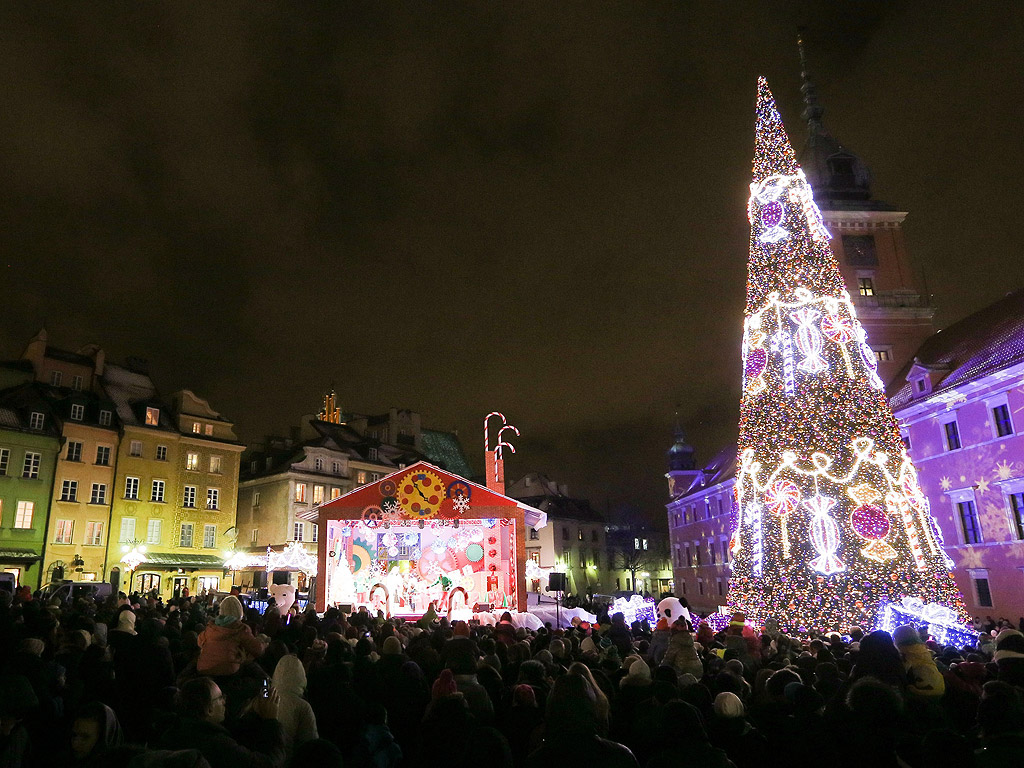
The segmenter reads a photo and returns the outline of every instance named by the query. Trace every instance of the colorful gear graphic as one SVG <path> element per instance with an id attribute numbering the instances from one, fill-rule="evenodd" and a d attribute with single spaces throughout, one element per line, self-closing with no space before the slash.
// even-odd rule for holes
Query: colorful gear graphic
<path id="1" fill-rule="evenodd" d="M 409 516 L 415 519 L 425 519 L 434 517 L 440 510 L 446 496 L 444 483 L 441 477 L 432 471 L 413 471 L 402 478 L 398 485 L 398 499 L 404 512 Z"/>

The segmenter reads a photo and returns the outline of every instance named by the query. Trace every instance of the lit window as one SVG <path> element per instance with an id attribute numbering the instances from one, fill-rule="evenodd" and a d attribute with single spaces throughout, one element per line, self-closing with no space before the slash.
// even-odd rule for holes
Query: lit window
<path id="1" fill-rule="evenodd" d="M 197 490 L 195 486 L 184 486 L 183 503 L 183 507 L 190 508 L 195 508 L 196 504 L 196 496 Z"/>
<path id="2" fill-rule="evenodd" d="M 212 436 L 213 434 L 213 425 L 211 424 L 206 424 L 204 428 L 204 434 L 207 436 Z"/>
<path id="3" fill-rule="evenodd" d="M 162 445 L 158 445 L 156 449 L 156 460 L 161 461 L 166 461 L 167 457 L 167 446 Z"/>
<path id="4" fill-rule="evenodd" d="M 78 482 L 75 480 L 63 480 L 62 483 L 60 501 L 69 502 L 76 502 L 77 498 Z"/>
<path id="5" fill-rule="evenodd" d="M 220 474 L 222 466 L 222 457 L 218 455 L 215 455 L 210 457 L 209 467 L 210 466 L 209 472 L 215 474 Z"/>
<path id="6" fill-rule="evenodd" d="M 78 441 L 69 441 L 67 445 L 67 461 L 72 462 L 77 462 L 81 461 L 81 457 L 83 444 Z"/>
<path id="7" fill-rule="evenodd" d="M 34 479 L 38 479 L 41 459 L 41 454 L 33 452 L 26 452 L 23 465 L 23 478 Z"/>
<path id="8" fill-rule="evenodd" d="M 150 426 L 158 426 L 159 422 L 160 412 L 158 408 L 152 407 L 146 407 L 145 425 Z"/>
<path id="9" fill-rule="evenodd" d="M 71 388 L 74 390 L 79 391 L 82 389 L 83 381 L 83 377 L 79 375 L 72 376 L 72 381 Z"/>
<path id="10" fill-rule="evenodd" d="M 295 483 L 294 502 L 305 503 L 307 500 L 307 483 Z"/>
<path id="11" fill-rule="evenodd" d="M 324 492 L 325 488 L 321 485 L 314 485 L 313 488 L 313 500 L 312 498 L 314 504 L 321 504 L 324 499 Z"/>
<path id="12" fill-rule="evenodd" d="M 866 277 L 858 278 L 858 291 L 860 296 L 867 297 L 874 296 L 875 293 L 872 278 Z"/>
<path id="13" fill-rule="evenodd" d="M 217 530 L 216 525 L 204 525 L 203 548 L 214 548 L 216 545 L 216 540 Z"/>
<path id="14" fill-rule="evenodd" d="M 22 500 L 18 501 L 14 528 L 19 529 L 30 529 L 32 526 L 32 521 L 34 509 L 34 502 Z"/>
<path id="15" fill-rule="evenodd" d="M 356 479 L 358 485 L 362 485 L 366 483 L 367 479 L 367 473 L 364 471 L 358 471 Z"/>
<path id="16" fill-rule="evenodd" d="M 202 429 L 202 425 L 197 422 L 193 422 L 192 427 L 192 432 L 195 434 L 201 434 Z"/>
<path id="17" fill-rule="evenodd" d="M 74 421 L 82 421 L 84 418 L 84 405 L 80 404 L 72 404 L 70 411 L 70 419 Z"/>
<path id="18" fill-rule="evenodd" d="M 208 488 L 207 495 L 207 509 L 212 510 L 219 510 L 219 489 L 215 488 Z"/>
<path id="19" fill-rule="evenodd" d="M 127 543 L 135 541 L 136 519 L 132 517 L 124 517 L 121 521 L 121 525 L 119 541 L 122 543 Z"/>
<path id="20" fill-rule="evenodd" d="M 161 545 L 162 529 L 162 520 L 158 518 L 151 518 L 148 520 L 147 531 L 147 544 L 156 545 Z"/>
<path id="21" fill-rule="evenodd" d="M 142 442 L 137 440 L 130 441 L 130 446 L 129 455 L 133 457 L 142 457 Z"/>
<path id="22" fill-rule="evenodd" d="M 582 528 L 578 528 L 578 540 L 583 542 L 584 538 L 584 532 Z"/>
<path id="23" fill-rule="evenodd" d="M 109 465 L 110 461 L 111 448 L 108 446 L 98 446 L 97 449 L 95 461 L 96 465 L 105 466 Z"/>
<path id="24" fill-rule="evenodd" d="M 944 424 L 944 430 L 947 448 L 948 451 L 956 450 L 961 448 L 961 442 L 958 429 L 958 425 L 956 421 L 952 421 Z"/>
<path id="25" fill-rule="evenodd" d="M 152 502 L 164 502 L 165 486 L 165 481 L 161 480 L 152 480 L 151 499 Z"/>
<path id="26" fill-rule="evenodd" d="M 199 462 L 199 455 L 196 453 L 187 453 L 186 460 L 186 469 L 189 470 L 194 471 L 198 470 Z"/>
<path id="27" fill-rule="evenodd" d="M 639 538 L 634 538 L 634 550 L 639 550 L 640 548 L 640 542 Z"/>
<path id="28" fill-rule="evenodd" d="M 341 495 L 341 489 L 338 487 L 331 487 L 330 494 L 330 499 L 333 500 L 339 498 Z"/>
<path id="29" fill-rule="evenodd" d="M 99 424 L 102 426 L 110 426 L 112 421 L 112 412 L 109 410 L 101 410 L 99 414 Z"/>
<path id="30" fill-rule="evenodd" d="M 891 351 L 888 349 L 875 349 L 874 351 L 877 362 L 887 362 L 892 360 Z"/>
<path id="31" fill-rule="evenodd" d="M 73 543 L 73 529 L 74 521 L 70 520 L 56 520 L 55 531 L 54 544 L 69 544 Z"/>
<path id="32" fill-rule="evenodd" d="M 180 528 L 179 545 L 181 547 L 193 547 L 193 531 L 194 527 L 192 523 L 183 523 Z"/>
<path id="33" fill-rule="evenodd" d="M 647 550 L 648 548 L 648 539 L 644 538 L 642 541 L 642 546 L 643 550 Z"/>
<path id="34" fill-rule="evenodd" d="M 44 423 L 44 414 L 39 412 L 33 412 L 30 414 L 29 427 L 34 430 L 39 430 L 43 429 Z"/>
<path id="35" fill-rule="evenodd" d="M 1010 412 L 1007 404 L 1002 404 L 992 409 L 993 418 L 997 436 L 1002 437 L 1010 435 L 1014 432 L 1011 420 Z"/>
<path id="36" fill-rule="evenodd" d="M 51 385 L 57 387 L 61 386 L 62 380 L 62 372 L 58 371 L 51 371 Z"/>
<path id="37" fill-rule="evenodd" d="M 138 500 L 139 486 L 140 481 L 138 477 L 132 477 L 126 477 L 125 490 L 125 498 L 127 499 Z"/>
<path id="38" fill-rule="evenodd" d="M 103 543 L 103 533 L 104 523 L 97 521 L 87 522 L 87 529 L 84 543 L 89 546 L 101 546 Z"/>
<path id="39" fill-rule="evenodd" d="M 106 485 L 102 483 L 93 483 L 91 487 L 90 504 L 95 504 L 104 505 L 106 502 Z"/>

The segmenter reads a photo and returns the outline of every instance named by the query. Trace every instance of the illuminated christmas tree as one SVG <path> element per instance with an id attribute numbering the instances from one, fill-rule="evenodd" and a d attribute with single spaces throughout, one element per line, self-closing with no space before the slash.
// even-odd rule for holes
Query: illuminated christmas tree
<path id="1" fill-rule="evenodd" d="M 764 78 L 758 84 L 756 146 L 748 213 L 751 229 L 747 298 L 742 348 L 744 373 L 736 493 L 739 510 L 731 544 L 733 564 L 729 604 L 758 623 L 774 617 L 784 629 L 845 629 L 854 624 L 870 629 L 881 624 L 884 607 L 909 597 L 952 621 L 969 621 L 964 602 L 951 576 L 939 536 L 876 371 L 876 360 L 847 292 L 810 187 L 797 161 Z"/>

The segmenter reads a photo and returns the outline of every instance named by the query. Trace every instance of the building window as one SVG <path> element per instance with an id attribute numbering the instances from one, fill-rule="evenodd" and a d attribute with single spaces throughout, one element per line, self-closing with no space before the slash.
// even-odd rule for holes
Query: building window
<path id="1" fill-rule="evenodd" d="M 582 528 L 578 528 L 578 540 L 580 541 L 584 541 L 584 532 Z"/>
<path id="2" fill-rule="evenodd" d="M 295 483 L 294 501 L 298 503 L 305 503 L 307 500 L 307 483 Z"/>
<path id="3" fill-rule="evenodd" d="M 161 480 L 152 480 L 151 497 L 151 502 L 165 502 L 165 481 Z"/>
<path id="4" fill-rule="evenodd" d="M 206 424 L 204 427 L 204 432 L 205 436 L 212 436 L 214 430 L 212 424 Z"/>
<path id="5" fill-rule="evenodd" d="M 539 533 L 535 528 L 531 527 L 529 530 L 529 540 L 535 541 L 539 540 Z"/>
<path id="6" fill-rule="evenodd" d="M 867 297 L 874 296 L 875 293 L 873 283 L 873 279 L 869 277 L 860 277 L 858 280 L 858 291 L 860 296 Z"/>
<path id="7" fill-rule="evenodd" d="M 41 459 L 41 454 L 33 452 L 26 452 L 23 465 L 23 478 L 34 479 L 38 479 Z"/>
<path id="8" fill-rule="evenodd" d="M 82 421 L 84 418 L 84 405 L 80 404 L 72 404 L 70 411 L 70 419 L 74 421 Z"/>
<path id="9" fill-rule="evenodd" d="M 890 350 L 886 348 L 874 349 L 875 358 L 879 362 L 888 362 L 892 360 L 892 355 Z"/>
<path id="10" fill-rule="evenodd" d="M 186 469 L 192 471 L 197 471 L 199 464 L 199 455 L 196 453 L 190 453 L 192 452 L 186 454 Z"/>
<path id="11" fill-rule="evenodd" d="M 304 535 L 304 525 L 301 521 L 296 521 L 293 525 L 293 540 L 299 542 L 303 541 Z"/>
<path id="12" fill-rule="evenodd" d="M 694 566 L 701 566 L 701 547 L 699 542 L 694 542 L 693 548 L 694 560 Z"/>
<path id="13" fill-rule="evenodd" d="M 132 477 L 126 477 L 125 488 L 125 498 L 136 500 L 138 499 L 139 487 L 140 482 L 138 477 Z"/>
<path id="14" fill-rule="evenodd" d="M 259 463 L 257 460 L 252 460 L 250 463 L 250 472 L 254 474 L 258 471 Z"/>
<path id="15" fill-rule="evenodd" d="M 721 551 L 721 562 L 725 564 L 729 562 L 729 543 L 727 539 L 723 539 L 720 543 Z"/>
<path id="16" fill-rule="evenodd" d="M 321 485 L 314 485 L 313 488 L 313 500 L 312 498 L 314 504 L 321 504 L 324 499 L 324 492 L 325 488 Z"/>
<path id="17" fill-rule="evenodd" d="M 1009 495 L 1009 501 L 1012 515 L 1013 527 L 1017 539 L 1024 541 L 1024 491 L 1015 493 Z"/>
<path id="18" fill-rule="evenodd" d="M 222 470 L 222 457 L 218 455 L 212 455 L 209 460 L 209 472 L 213 474 L 220 474 Z"/>
<path id="19" fill-rule="evenodd" d="M 145 425 L 150 426 L 158 426 L 160 413 L 159 409 L 154 407 L 146 407 Z"/>
<path id="20" fill-rule="evenodd" d="M 214 548 L 216 544 L 217 529 L 216 525 L 204 525 L 203 548 Z"/>
<path id="21" fill-rule="evenodd" d="M 364 485 L 367 481 L 367 473 L 364 471 L 358 471 L 356 479 L 358 485 Z"/>
<path id="22" fill-rule="evenodd" d="M 101 410 L 99 414 L 99 424 L 102 426 L 110 426 L 112 421 L 112 412 L 109 410 Z"/>
<path id="23" fill-rule="evenodd" d="M 974 500 L 968 499 L 957 503 L 957 507 L 961 523 L 964 539 L 964 543 L 969 545 L 982 543 L 982 534 Z"/>
<path id="24" fill-rule="evenodd" d="M 106 505 L 106 485 L 101 483 L 93 483 L 91 487 L 90 504 Z"/>
<path id="25" fill-rule="evenodd" d="M 992 409 L 993 419 L 997 437 L 1004 437 L 1013 434 L 1013 428 L 1008 404 L 1004 403 Z"/>
<path id="26" fill-rule="evenodd" d="M 97 448 L 95 461 L 96 465 L 105 466 L 109 466 L 110 460 L 111 448 L 108 446 L 98 446 Z"/>
<path id="27" fill-rule="evenodd" d="M 5 476 L 7 473 L 9 463 L 10 453 L 9 449 L 0 449 L 0 476 Z"/>
<path id="28" fill-rule="evenodd" d="M 379 453 L 377 448 L 372 447 L 368 449 L 368 459 L 371 461 L 377 461 Z"/>
<path id="29" fill-rule="evenodd" d="M 599 537 L 597 529 L 592 529 L 591 534 L 591 539 L 592 543 L 594 543 L 598 542 L 599 538 Z"/>
<path id="30" fill-rule="evenodd" d="M 981 607 L 993 607 L 993 600 L 987 570 L 976 570 L 970 572 L 975 589 L 978 605 Z"/>
<path id="31" fill-rule="evenodd" d="M 724 589 L 723 580 L 720 578 L 716 578 L 717 588 L 717 592 L 719 596 L 724 596 Z"/>
<path id="32" fill-rule="evenodd" d="M 318 524 L 314 523 L 311 523 L 312 532 L 312 536 L 311 541 L 315 543 L 318 542 Z"/>
<path id="33" fill-rule="evenodd" d="M 167 461 L 167 446 L 163 445 L 158 445 L 156 448 L 156 460 L 161 461 Z"/>
<path id="34" fill-rule="evenodd" d="M 901 432 L 901 440 L 905 449 L 908 453 L 911 449 L 911 440 L 908 432 Z"/>
<path id="35" fill-rule="evenodd" d="M 92 521 L 87 523 L 87 529 L 84 543 L 89 546 L 101 546 L 103 543 L 103 536 L 104 522 Z"/>
<path id="36" fill-rule="evenodd" d="M 147 526 L 147 544 L 154 545 L 161 545 L 162 529 L 162 520 L 158 518 L 149 518 Z"/>
<path id="37" fill-rule="evenodd" d="M 341 488 L 337 487 L 331 487 L 330 492 L 330 499 L 333 500 L 339 498 L 341 495 Z"/>
<path id="38" fill-rule="evenodd" d="M 251 545 L 257 545 L 258 541 L 259 529 L 254 527 L 251 534 Z"/>
<path id="39" fill-rule="evenodd" d="M 15 523 L 14 528 L 19 529 L 30 529 L 32 526 L 32 521 L 34 509 L 34 502 L 21 500 L 17 504 Z"/>
<path id="40" fill-rule="evenodd" d="M 875 238 L 871 235 L 843 235 L 841 239 L 846 262 L 851 266 L 858 267 L 873 267 L 878 266 L 878 260 L 875 248 Z"/>
<path id="41" fill-rule="evenodd" d="M 568 541 L 569 539 L 569 531 L 567 527 L 563 527 L 562 530 L 562 540 L 564 541 Z"/>
<path id="42" fill-rule="evenodd" d="M 962 448 L 959 433 L 957 421 L 951 421 L 944 424 L 944 431 L 947 450 L 952 451 Z"/>
<path id="43" fill-rule="evenodd" d="M 685 544 L 685 562 L 688 567 L 693 565 L 691 554 L 691 548 L 689 544 Z"/>
<path id="44" fill-rule="evenodd" d="M 192 434 L 201 434 L 202 429 L 202 425 L 198 422 L 193 422 L 192 427 Z"/>
<path id="45" fill-rule="evenodd" d="M 586 568 L 586 564 L 585 551 L 581 549 L 579 559 L 580 565 L 578 566 L 582 569 Z"/>
<path id="46" fill-rule="evenodd" d="M 34 430 L 42 430 L 45 422 L 44 414 L 40 412 L 32 412 L 30 415 L 30 428 Z"/>
<path id="47" fill-rule="evenodd" d="M 120 535 L 119 540 L 122 543 L 127 543 L 135 541 L 136 519 L 132 517 L 124 517 L 121 521 Z"/>
<path id="48" fill-rule="evenodd" d="M 264 461 L 265 465 L 265 469 L 268 470 L 272 467 L 273 462 L 273 458 L 271 457 L 266 457 Z"/>
<path id="49" fill-rule="evenodd" d="M 324 460 L 319 457 L 315 459 L 314 465 L 316 471 L 323 471 L 324 467 Z"/>
<path id="50" fill-rule="evenodd" d="M 197 490 L 195 486 L 188 486 L 184 486 L 183 503 L 183 507 L 190 508 L 195 508 L 196 504 L 196 498 Z"/>
<path id="51" fill-rule="evenodd" d="M 75 480 L 63 480 L 61 490 L 60 501 L 69 502 L 73 502 L 77 501 L 78 482 Z"/>
<path id="52" fill-rule="evenodd" d="M 73 529 L 74 521 L 70 520 L 56 520 L 54 544 L 69 544 L 73 543 Z"/>
<path id="53" fill-rule="evenodd" d="M 62 382 L 62 372 L 58 371 L 51 371 L 51 385 L 56 387 L 60 387 Z"/>
<path id="54" fill-rule="evenodd" d="M 332 462 L 332 470 L 333 474 L 340 474 L 341 469 L 340 468 L 340 462 L 334 461 L 336 462 Z"/>
<path id="55" fill-rule="evenodd" d="M 207 495 L 207 502 L 206 507 L 210 510 L 219 510 L 219 489 L 215 488 L 208 488 Z"/>
<path id="56" fill-rule="evenodd" d="M 193 547 L 193 535 L 194 525 L 191 523 L 182 523 L 180 528 L 179 545 L 181 547 Z"/>
<path id="57" fill-rule="evenodd" d="M 380 480 L 381 478 L 381 474 L 379 473 L 373 472 L 375 473 L 371 473 L 371 482 L 376 482 Z"/>
<path id="58" fill-rule="evenodd" d="M 712 542 L 708 545 L 709 557 L 709 562 L 712 566 L 717 564 L 717 551 Z"/>
<path id="59" fill-rule="evenodd" d="M 643 540 L 642 538 L 642 549 L 644 550 L 648 550 L 648 539 L 644 538 Z"/>
<path id="60" fill-rule="evenodd" d="M 81 391 L 83 384 L 83 377 L 79 375 L 72 376 L 72 381 L 71 388 L 76 391 Z"/>
<path id="61" fill-rule="evenodd" d="M 703 579 L 699 578 L 697 580 L 698 590 L 700 595 L 703 596 L 704 594 L 704 584 Z"/>
<path id="62" fill-rule="evenodd" d="M 260 491 L 254 491 L 252 498 L 252 507 L 258 507 L 260 503 Z"/>
<path id="63" fill-rule="evenodd" d="M 72 462 L 80 462 L 82 453 L 83 443 L 76 441 L 68 441 L 66 460 Z"/>
<path id="64" fill-rule="evenodd" d="M 133 457 L 142 457 L 142 442 L 137 440 L 130 441 L 130 446 L 129 455 Z"/>
<path id="65" fill-rule="evenodd" d="M 640 539 L 638 538 L 634 538 L 634 549 L 635 551 L 640 549 Z"/>

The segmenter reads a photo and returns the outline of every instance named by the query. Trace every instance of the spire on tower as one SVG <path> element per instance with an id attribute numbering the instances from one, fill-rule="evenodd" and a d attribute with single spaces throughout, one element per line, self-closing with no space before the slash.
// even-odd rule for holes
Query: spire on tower
<path id="1" fill-rule="evenodd" d="M 821 119 L 824 113 L 824 107 L 818 102 L 816 89 L 811 79 L 810 71 L 807 62 L 803 38 L 804 28 L 798 27 L 797 39 L 801 68 L 801 90 L 805 106 L 801 116 L 807 121 L 809 134 L 828 134 Z"/>

